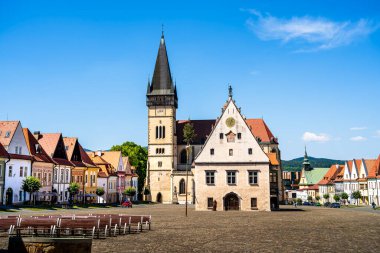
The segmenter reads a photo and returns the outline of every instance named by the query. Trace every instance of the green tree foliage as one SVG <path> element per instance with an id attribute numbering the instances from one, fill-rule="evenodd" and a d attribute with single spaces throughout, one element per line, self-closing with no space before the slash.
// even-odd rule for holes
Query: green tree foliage
<path id="1" fill-rule="evenodd" d="M 296 202 L 297 202 L 298 205 L 302 205 L 302 199 L 301 198 L 297 198 Z"/>
<path id="2" fill-rule="evenodd" d="M 105 191 L 104 188 L 100 187 L 96 189 L 96 195 L 100 197 L 100 196 L 104 195 Z"/>
<path id="3" fill-rule="evenodd" d="M 358 206 L 358 204 L 359 203 L 358 199 L 362 198 L 361 192 L 360 191 L 356 191 L 352 193 L 352 197 L 356 200 Z"/>
<path id="4" fill-rule="evenodd" d="M 344 191 L 341 195 L 341 198 L 345 200 L 347 200 L 349 197 L 350 196 L 346 193 Z"/>
<path id="5" fill-rule="evenodd" d="M 327 193 L 326 192 L 323 196 L 324 199 L 327 200 L 329 199 L 329 194 Z"/>
<path id="6" fill-rule="evenodd" d="M 131 164 L 133 166 L 136 168 L 136 172 L 139 176 L 138 181 L 138 188 L 141 192 L 144 186 L 144 181 L 146 177 L 146 171 L 148 154 L 147 149 L 142 147 L 138 145 L 133 142 L 124 142 L 124 143 L 120 145 L 116 145 L 111 148 L 112 151 L 121 151 L 123 156 L 128 156 Z"/>
<path id="7" fill-rule="evenodd" d="M 334 197 L 333 197 L 336 202 L 338 202 L 340 200 L 340 196 L 336 194 L 335 193 Z"/>
<path id="8" fill-rule="evenodd" d="M 186 124 L 185 125 L 183 129 L 183 138 L 187 145 L 190 145 L 195 137 L 196 137 L 195 131 L 192 123 L 191 122 Z"/>
<path id="9" fill-rule="evenodd" d="M 308 196 L 307 198 L 309 202 L 310 201 L 312 200 L 312 196 Z"/>
<path id="10" fill-rule="evenodd" d="M 136 192 L 136 189 L 134 187 L 130 187 L 126 189 L 125 189 L 123 193 L 128 196 L 131 197 L 135 196 Z"/>
<path id="11" fill-rule="evenodd" d="M 75 195 L 79 193 L 79 189 L 80 187 L 78 183 L 74 182 L 70 183 L 70 184 L 68 188 L 68 192 L 73 195 Z"/>
<path id="12" fill-rule="evenodd" d="M 320 200 L 320 196 L 318 195 L 317 194 L 315 198 L 318 202 Z"/>
<path id="13" fill-rule="evenodd" d="M 23 191 L 27 192 L 31 195 L 39 190 L 42 186 L 39 179 L 31 176 L 30 176 L 25 179 L 24 179 L 22 183 L 22 187 Z M 30 203 L 32 200 L 32 198 L 30 198 Z"/>
<path id="14" fill-rule="evenodd" d="M 345 161 L 339 160 L 330 159 L 322 158 L 316 158 L 308 156 L 310 163 L 313 168 L 328 168 L 335 164 L 339 164 L 343 165 Z M 282 163 L 283 171 L 301 171 L 303 165 L 302 165 L 304 158 L 305 157 L 301 157 L 287 161 L 283 160 L 282 159 Z"/>

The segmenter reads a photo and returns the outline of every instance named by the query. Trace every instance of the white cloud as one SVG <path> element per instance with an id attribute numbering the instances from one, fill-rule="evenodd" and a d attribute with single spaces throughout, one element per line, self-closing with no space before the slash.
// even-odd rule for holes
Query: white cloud
<path id="1" fill-rule="evenodd" d="M 331 138 L 326 134 L 322 133 L 318 134 L 310 132 L 305 132 L 302 137 L 303 140 L 309 142 L 326 142 L 331 140 Z"/>
<path id="2" fill-rule="evenodd" d="M 308 48 L 298 50 L 299 52 L 325 50 L 351 44 L 355 40 L 365 37 L 377 30 L 380 26 L 373 24 L 369 19 L 360 19 L 356 22 L 346 21 L 338 22 L 332 21 L 322 17 L 312 17 L 308 16 L 298 17 L 295 16 L 288 19 L 275 17 L 268 14 L 263 14 L 257 11 L 257 10 L 246 10 L 255 17 L 247 20 L 248 27 L 256 34 L 258 38 L 265 41 L 274 40 L 278 40 L 287 43 L 292 41 L 304 45 L 306 44 Z"/>
<path id="3" fill-rule="evenodd" d="M 353 131 L 357 131 L 369 129 L 366 127 L 351 127 L 350 130 Z"/>
<path id="4" fill-rule="evenodd" d="M 351 137 L 350 140 L 353 141 L 363 141 L 367 140 L 367 138 L 360 136 L 354 136 L 356 137 Z"/>

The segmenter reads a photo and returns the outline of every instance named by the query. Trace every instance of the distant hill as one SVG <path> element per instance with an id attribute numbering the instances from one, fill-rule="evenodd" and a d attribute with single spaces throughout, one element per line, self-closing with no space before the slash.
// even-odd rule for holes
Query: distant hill
<path id="1" fill-rule="evenodd" d="M 345 161 L 340 160 L 336 160 L 324 158 L 320 158 L 308 157 L 310 162 L 311 166 L 315 168 L 328 168 L 332 166 L 330 165 L 337 164 L 344 164 Z M 282 160 L 282 165 L 283 171 L 301 171 L 304 158 L 300 156 L 300 158 L 293 159 L 288 161 Z"/>

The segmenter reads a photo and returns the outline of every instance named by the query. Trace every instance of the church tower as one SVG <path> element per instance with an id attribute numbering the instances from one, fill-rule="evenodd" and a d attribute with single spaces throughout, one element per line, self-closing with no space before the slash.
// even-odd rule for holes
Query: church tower
<path id="1" fill-rule="evenodd" d="M 146 183 L 149 188 L 151 193 L 152 201 L 164 203 L 172 203 L 171 177 L 175 162 L 176 152 L 176 110 L 178 106 L 178 101 L 176 88 L 173 83 L 165 43 L 164 34 L 162 33 L 152 81 L 148 81 L 146 104 L 148 108 L 148 154 L 147 177 Z"/>

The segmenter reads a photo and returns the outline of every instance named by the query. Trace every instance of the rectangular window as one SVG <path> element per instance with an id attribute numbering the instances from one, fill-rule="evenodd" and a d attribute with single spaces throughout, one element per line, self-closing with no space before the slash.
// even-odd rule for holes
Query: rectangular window
<path id="1" fill-rule="evenodd" d="M 215 172 L 213 171 L 206 171 L 206 184 L 209 185 L 214 185 L 215 183 Z"/>
<path id="2" fill-rule="evenodd" d="M 18 154 L 18 146 L 16 146 L 15 149 L 15 154 Z"/>
<path id="3" fill-rule="evenodd" d="M 162 167 L 162 161 L 158 161 L 158 167 Z"/>
<path id="4" fill-rule="evenodd" d="M 241 133 L 238 133 L 237 136 L 238 139 L 241 139 Z"/>
<path id="5" fill-rule="evenodd" d="M 19 176 L 22 177 L 23 177 L 23 167 L 21 165 L 20 170 Z"/>
<path id="6" fill-rule="evenodd" d="M 22 199 L 22 191 L 19 191 L 19 200 L 21 203 Z"/>
<path id="7" fill-rule="evenodd" d="M 233 156 L 233 149 L 229 149 L 229 156 Z"/>
<path id="8" fill-rule="evenodd" d="M 252 148 L 249 148 L 248 150 L 248 154 L 251 155 L 252 155 Z"/>
<path id="9" fill-rule="evenodd" d="M 212 149 L 214 148 L 210 149 L 210 155 L 214 155 L 214 149 Z"/>
<path id="10" fill-rule="evenodd" d="M 24 177 L 28 177 L 27 176 L 28 167 L 25 167 L 24 170 Z"/>
<path id="11" fill-rule="evenodd" d="M 61 176 L 60 181 L 63 182 L 64 178 L 64 171 L 62 168 L 61 173 L 60 178 Z"/>
<path id="12" fill-rule="evenodd" d="M 212 197 L 208 197 L 207 200 L 207 205 L 208 209 L 212 209 L 213 207 L 213 198 Z"/>
<path id="13" fill-rule="evenodd" d="M 66 170 L 66 182 L 69 182 L 69 170 Z"/>
<path id="14" fill-rule="evenodd" d="M 235 185 L 236 183 L 236 171 L 227 171 L 227 183 L 230 185 Z"/>
<path id="15" fill-rule="evenodd" d="M 251 198 L 251 209 L 255 210 L 256 208 L 257 210 L 257 198 Z"/>
<path id="16" fill-rule="evenodd" d="M 249 171 L 248 174 L 249 178 L 248 176 L 249 180 L 249 184 L 258 184 L 258 171 Z"/>
<path id="17" fill-rule="evenodd" d="M 271 172 L 270 175 L 270 182 L 275 183 L 277 182 L 277 173 L 273 172 Z"/>
<path id="18" fill-rule="evenodd" d="M 220 139 L 223 139 L 223 135 L 225 134 L 221 133 L 220 134 Z"/>
<path id="19" fill-rule="evenodd" d="M 22 154 L 22 147 L 19 147 L 19 154 Z"/>

